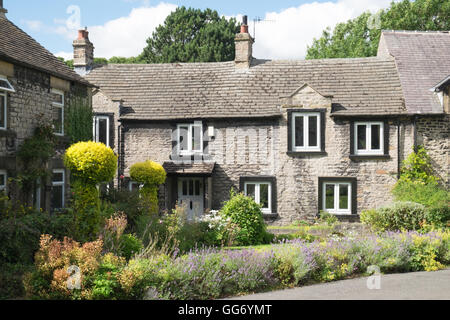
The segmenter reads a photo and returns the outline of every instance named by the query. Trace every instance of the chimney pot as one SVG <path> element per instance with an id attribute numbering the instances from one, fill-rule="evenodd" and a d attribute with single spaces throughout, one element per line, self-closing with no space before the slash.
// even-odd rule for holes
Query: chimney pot
<path id="1" fill-rule="evenodd" d="M 4 15 L 8 12 L 3 6 L 3 0 L 0 0 L 0 17 L 6 18 L 6 15 Z"/>
<path id="2" fill-rule="evenodd" d="M 243 16 L 242 24 L 240 29 L 240 33 L 236 35 L 235 42 L 235 66 L 240 69 L 247 69 L 250 67 L 252 59 L 252 48 L 254 41 L 250 35 L 248 31 L 248 16 Z"/>

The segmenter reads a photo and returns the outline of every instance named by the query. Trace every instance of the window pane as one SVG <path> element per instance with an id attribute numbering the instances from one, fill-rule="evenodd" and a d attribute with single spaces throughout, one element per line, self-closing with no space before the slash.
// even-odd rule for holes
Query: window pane
<path id="1" fill-rule="evenodd" d="M 0 189 L 4 188 L 6 184 L 6 178 L 5 174 L 0 174 Z"/>
<path id="2" fill-rule="evenodd" d="M 53 106 L 53 118 L 54 132 L 58 133 L 62 133 L 63 119 L 63 108 L 59 107 Z"/>
<path id="3" fill-rule="evenodd" d="M 267 184 L 261 184 L 260 187 L 260 205 L 262 205 L 262 208 L 265 209 L 269 209 L 269 185 Z"/>
<path id="4" fill-rule="evenodd" d="M 325 189 L 326 187 L 325 204 L 325 209 L 334 209 L 334 196 L 335 186 L 331 184 L 326 184 Z"/>
<path id="5" fill-rule="evenodd" d="M 58 93 L 51 93 L 51 98 L 52 102 L 60 104 L 64 104 L 64 102 L 63 95 Z"/>
<path id="6" fill-rule="evenodd" d="M 295 117 L 295 147 L 303 147 L 304 145 L 304 117 L 297 116 L 299 117 Z"/>
<path id="7" fill-rule="evenodd" d="M 0 126 L 1 128 L 5 128 L 6 126 L 6 120 L 5 116 L 6 112 L 6 97 L 1 95 L 0 96 Z"/>
<path id="8" fill-rule="evenodd" d="M 180 151 L 187 151 L 188 149 L 188 134 L 189 128 L 187 127 L 179 127 L 179 140 L 180 138 L 179 145 Z"/>
<path id="9" fill-rule="evenodd" d="M 186 180 L 185 179 L 182 183 L 182 190 L 183 196 L 189 195 L 188 194 L 188 184 Z"/>
<path id="10" fill-rule="evenodd" d="M 4 88 L 3 89 L 11 90 L 12 88 L 8 83 L 8 82 L 2 79 L 0 79 L 0 89 Z"/>
<path id="11" fill-rule="evenodd" d="M 339 184 L 339 209 L 349 209 L 348 204 L 349 197 L 348 199 L 349 186 L 345 184 L 341 184 L 340 186 Z"/>
<path id="12" fill-rule="evenodd" d="M 312 147 L 317 147 L 318 145 L 318 125 L 317 127 L 318 117 L 316 116 L 310 116 L 309 119 L 309 146 Z"/>
<path id="13" fill-rule="evenodd" d="M 380 142 L 381 136 L 381 129 L 380 125 L 372 125 L 371 128 L 371 149 L 374 150 L 380 150 L 381 146 Z"/>
<path id="14" fill-rule="evenodd" d="M 63 173 L 61 172 L 54 172 L 52 178 L 53 183 L 64 182 L 64 180 Z"/>
<path id="15" fill-rule="evenodd" d="M 198 126 L 194 126 L 193 128 L 192 141 L 192 149 L 195 151 L 201 151 L 201 144 L 202 128 Z"/>
<path id="16" fill-rule="evenodd" d="M 109 129 L 107 125 L 108 122 L 107 119 L 102 118 L 98 120 L 98 132 L 99 136 L 97 137 L 98 141 L 108 146 L 109 145 L 107 139 L 107 132 Z"/>
<path id="17" fill-rule="evenodd" d="M 189 195 L 194 195 L 194 182 L 193 180 L 189 180 Z"/>
<path id="18" fill-rule="evenodd" d="M 360 150 L 366 150 L 366 145 L 367 147 L 366 140 L 366 125 L 358 125 L 357 128 L 357 149 Z"/>
<path id="19" fill-rule="evenodd" d="M 140 187 L 141 186 L 137 183 L 132 183 L 131 186 L 131 190 L 132 192 L 136 192 L 139 191 Z"/>
<path id="20" fill-rule="evenodd" d="M 201 181 L 197 180 L 195 182 L 195 195 L 198 196 L 200 195 L 200 182 Z"/>
<path id="21" fill-rule="evenodd" d="M 59 209 L 63 207 L 63 186 L 53 186 L 52 191 L 51 200 L 52 208 L 55 209 Z"/>
<path id="22" fill-rule="evenodd" d="M 255 184 L 247 184 L 246 189 L 246 195 L 254 199 L 255 199 Z"/>

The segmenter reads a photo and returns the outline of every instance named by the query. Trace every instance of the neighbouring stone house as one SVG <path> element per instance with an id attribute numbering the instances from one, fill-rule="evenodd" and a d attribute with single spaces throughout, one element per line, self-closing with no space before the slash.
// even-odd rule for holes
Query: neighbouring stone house
<path id="1" fill-rule="evenodd" d="M 213 63 L 183 63 L 140 65 L 109 65 L 94 67 L 85 61 L 78 64 L 78 71 L 97 87 L 93 94 L 93 108 L 96 113 L 94 130 L 96 138 L 112 147 L 120 157 L 116 185 L 132 189 L 138 187 L 129 177 L 129 169 L 134 163 L 149 160 L 157 161 L 165 167 L 169 178 L 160 193 L 162 207 L 170 210 L 178 202 L 186 205 L 190 216 L 198 216 L 208 209 L 219 209 L 233 187 L 255 198 L 262 206 L 268 223 L 287 224 L 293 221 L 313 218 L 323 209 L 343 219 L 357 220 L 362 210 L 382 206 L 392 201 L 391 189 L 398 179 L 401 162 L 421 143 L 429 150 L 434 166 L 444 182 L 449 186 L 449 115 L 450 35 L 446 32 L 383 32 L 378 56 L 369 58 L 298 61 L 271 61 L 252 58 L 253 40 L 248 32 L 248 26 L 243 24 L 241 33 L 236 36 L 236 61 Z M 93 46 L 84 32 L 74 44 L 76 52 L 75 58 L 93 57 Z"/>
<path id="2" fill-rule="evenodd" d="M 91 84 L 60 61 L 37 42 L 6 18 L 7 10 L 3 8 L 3 1 L 0 0 L 0 191 L 4 191 L 12 198 L 45 210 L 51 210 L 64 207 L 68 197 L 69 185 L 69 175 L 65 170 L 61 156 L 67 146 L 69 140 L 66 135 L 67 119 L 67 111 L 73 99 L 83 99 L 91 105 Z M 58 141 L 58 145 L 55 156 L 48 165 L 48 169 L 51 174 L 46 181 L 38 181 L 34 190 L 27 197 L 21 192 L 16 183 L 11 182 L 11 178 L 15 178 L 22 169 L 21 164 L 17 157 L 17 151 L 25 139 L 33 135 L 35 128 L 41 123 L 53 124 Z"/>

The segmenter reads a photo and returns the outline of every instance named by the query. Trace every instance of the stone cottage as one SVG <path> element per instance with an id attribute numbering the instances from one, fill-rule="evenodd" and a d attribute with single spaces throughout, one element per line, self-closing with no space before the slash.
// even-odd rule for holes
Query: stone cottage
<path id="1" fill-rule="evenodd" d="M 67 112 L 72 100 L 77 97 L 81 97 L 91 103 L 91 84 L 68 67 L 28 35 L 7 19 L 2 0 L 0 0 L 0 191 L 6 192 L 11 198 L 19 200 L 23 203 L 32 203 L 35 207 L 50 210 L 61 208 L 66 205 L 69 186 L 69 176 L 65 169 L 60 155 L 64 152 L 69 140 L 66 134 Z M 31 191 L 30 199 L 24 199 L 24 195 L 12 181 L 22 169 L 21 164 L 17 157 L 17 151 L 25 139 L 33 135 L 35 128 L 41 123 L 53 124 L 54 133 L 58 140 L 58 147 L 57 154 L 48 165 L 48 169 L 52 174 L 47 181 L 37 181 L 35 190 Z"/>
<path id="2" fill-rule="evenodd" d="M 382 206 L 392 201 L 391 189 L 398 179 L 401 163 L 420 143 L 430 151 L 436 169 L 445 183 L 449 185 L 449 115 L 450 35 L 446 32 L 383 32 L 378 56 L 369 58 L 298 61 L 271 61 L 252 58 L 252 46 L 254 41 L 248 32 L 248 26 L 244 24 L 236 38 L 236 61 L 213 63 L 186 63 L 135 65 L 109 65 L 94 67 L 88 63 L 78 63 L 78 71 L 99 88 L 93 92 L 93 108 L 96 114 L 94 128 L 96 139 L 112 147 L 120 157 L 116 185 L 132 189 L 140 187 L 129 178 L 129 169 L 134 163 L 149 160 L 157 161 L 167 170 L 168 178 L 160 193 L 162 207 L 170 210 L 178 202 L 185 205 L 191 217 L 202 215 L 205 210 L 220 209 L 223 202 L 228 199 L 231 188 L 239 189 L 262 205 L 264 215 L 269 223 L 287 224 L 293 221 L 314 218 L 322 209 L 347 220 L 357 220 L 362 210 Z M 84 35 L 74 43 L 76 58 L 93 56 L 93 45 Z"/>

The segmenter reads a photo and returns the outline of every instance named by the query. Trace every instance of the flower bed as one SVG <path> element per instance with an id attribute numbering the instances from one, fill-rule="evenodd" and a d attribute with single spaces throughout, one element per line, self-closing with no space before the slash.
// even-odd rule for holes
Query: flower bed
<path id="1" fill-rule="evenodd" d="M 147 259 L 135 258 L 126 263 L 119 259 L 114 259 L 110 254 L 103 256 L 95 255 L 96 263 L 90 263 L 84 279 L 83 265 L 79 265 L 82 273 L 82 285 L 80 289 L 69 291 L 63 286 L 68 278 L 62 271 L 70 261 L 58 257 L 71 257 L 70 264 L 77 264 L 77 255 L 65 253 L 62 246 L 56 241 L 51 245 L 47 237 L 38 255 L 39 259 L 35 272 L 27 277 L 27 293 L 30 298 L 43 298 L 47 297 L 69 299 L 83 298 L 88 299 L 212 299 L 229 296 L 297 286 L 309 283 L 331 281 L 366 273 L 368 266 L 377 265 L 383 273 L 418 271 L 433 271 L 443 268 L 450 263 L 450 231 L 421 234 L 415 232 L 391 233 L 359 239 L 342 238 L 328 241 L 307 243 L 300 240 L 288 241 L 265 249 L 223 250 L 212 248 L 205 248 L 194 250 L 184 255 L 156 256 Z M 60 261 L 52 271 L 49 267 L 55 264 L 45 259 L 50 252 L 52 261 Z M 72 244 L 70 248 L 78 250 L 79 246 Z"/>

